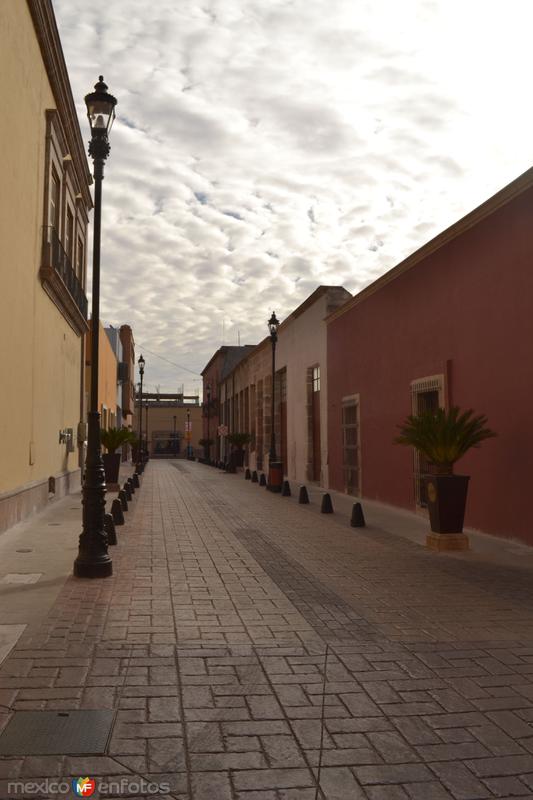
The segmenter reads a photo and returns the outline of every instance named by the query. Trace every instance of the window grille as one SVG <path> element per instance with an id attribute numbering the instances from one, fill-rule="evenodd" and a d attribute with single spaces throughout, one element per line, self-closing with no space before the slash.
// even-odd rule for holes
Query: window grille
<path id="1" fill-rule="evenodd" d="M 360 425 L 359 402 L 358 397 L 343 399 L 342 408 L 343 463 L 344 482 L 346 494 L 354 495 L 360 495 Z"/>
<path id="2" fill-rule="evenodd" d="M 444 375 L 436 375 L 411 382 L 411 401 L 412 413 L 416 415 L 430 410 L 434 411 L 440 407 L 444 407 Z M 422 508 L 427 508 L 427 494 L 425 476 L 434 473 L 435 469 L 419 451 L 414 450 L 413 463 L 413 472 L 415 499 L 416 505 Z"/>

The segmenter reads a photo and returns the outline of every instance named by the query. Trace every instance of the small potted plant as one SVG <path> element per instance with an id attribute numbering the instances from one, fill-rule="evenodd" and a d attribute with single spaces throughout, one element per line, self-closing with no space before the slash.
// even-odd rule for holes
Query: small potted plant
<path id="1" fill-rule="evenodd" d="M 101 430 L 100 436 L 102 445 L 106 448 L 107 452 L 103 454 L 103 458 L 106 482 L 108 489 L 115 490 L 119 485 L 119 474 L 121 458 L 121 454 L 116 452 L 120 448 L 125 444 L 133 444 L 135 440 L 133 433 L 125 428 L 110 428 Z"/>
<path id="2" fill-rule="evenodd" d="M 440 534 L 462 534 L 465 513 L 469 476 L 454 475 L 454 465 L 470 448 L 477 448 L 484 440 L 497 436 L 487 425 L 487 417 L 483 415 L 476 415 L 472 409 L 461 411 L 459 407 L 454 406 L 448 410 L 442 408 L 409 416 L 400 427 L 400 435 L 394 440 L 398 444 L 412 446 L 422 454 L 435 469 L 435 474 L 425 476 L 431 532 L 438 535 L 427 542 L 431 546 L 436 546 Z M 452 541 L 448 540 L 440 549 L 452 549 Z M 458 545 L 464 550 L 466 537 Z"/>
<path id="3" fill-rule="evenodd" d="M 227 436 L 227 440 L 232 446 L 232 454 L 231 452 L 232 464 L 235 467 L 242 467 L 244 462 L 244 447 L 251 442 L 251 437 L 249 433 L 232 433 Z"/>

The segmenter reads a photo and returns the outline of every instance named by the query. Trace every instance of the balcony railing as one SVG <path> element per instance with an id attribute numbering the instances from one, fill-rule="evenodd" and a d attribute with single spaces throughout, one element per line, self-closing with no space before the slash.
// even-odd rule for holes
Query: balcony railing
<path id="1" fill-rule="evenodd" d="M 54 227 L 48 228 L 48 240 L 51 246 L 51 255 L 52 265 L 56 271 L 60 276 L 79 309 L 85 318 L 87 317 L 88 302 L 80 282 L 73 268 L 69 258 L 60 241 L 59 237 Z"/>
<path id="2" fill-rule="evenodd" d="M 54 227 L 45 227 L 43 233 L 43 243 L 42 260 L 40 270 L 40 277 L 44 288 L 79 335 L 88 330 L 87 320 L 88 302 L 81 283 L 76 274 Z"/>

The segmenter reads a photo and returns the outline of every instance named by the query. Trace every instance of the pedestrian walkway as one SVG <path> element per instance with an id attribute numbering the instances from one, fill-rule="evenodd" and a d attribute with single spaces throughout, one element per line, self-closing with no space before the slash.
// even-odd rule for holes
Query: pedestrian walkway
<path id="1" fill-rule="evenodd" d="M 150 462 L 113 551 L 114 576 L 101 580 L 67 579 L 48 613 L 27 628 L 0 669 L 0 717 L 4 725 L 15 711 L 113 709 L 113 731 L 102 755 L 13 755 L 0 758 L 0 798 L 25 796 L 8 793 L 8 783 L 89 776 L 97 781 L 94 797 L 106 796 L 105 784 L 121 785 L 114 797 L 149 798 L 148 782 L 164 790 L 157 797 L 193 800 L 421 800 L 533 797 L 533 572 L 528 561 L 502 567 L 473 553 L 442 556 L 380 528 L 352 529 L 341 519 L 266 491 L 241 477 L 188 461 Z M 66 797 L 49 792 L 31 796 Z"/>

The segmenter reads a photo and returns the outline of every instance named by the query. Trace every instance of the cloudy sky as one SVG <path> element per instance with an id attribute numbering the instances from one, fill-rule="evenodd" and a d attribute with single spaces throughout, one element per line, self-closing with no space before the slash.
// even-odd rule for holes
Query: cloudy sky
<path id="1" fill-rule="evenodd" d="M 320 284 L 340 284 L 355 293 L 531 166 L 533 146 L 530 43 L 533 6 L 530 0 L 150 0 L 53 0 L 84 138 L 88 136 L 83 99 L 101 72 L 119 101 L 104 185 L 102 319 L 113 324 L 130 323 L 145 357 L 148 388 L 195 393 L 200 386 L 198 373 L 220 344 L 254 343 L 264 337 L 272 308 L 281 320 Z"/>

